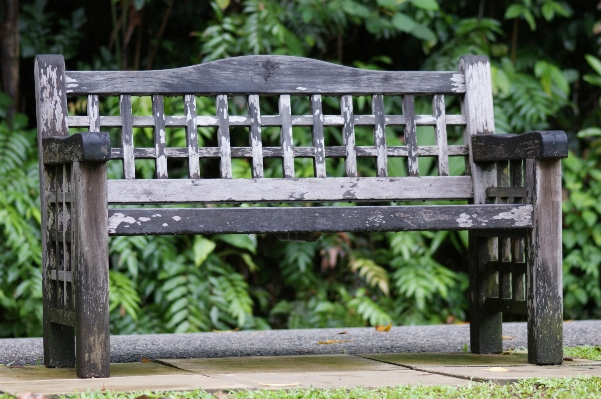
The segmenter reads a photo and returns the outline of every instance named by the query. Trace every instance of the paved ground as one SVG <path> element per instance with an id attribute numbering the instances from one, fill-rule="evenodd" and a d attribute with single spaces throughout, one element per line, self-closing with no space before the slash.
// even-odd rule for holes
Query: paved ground
<path id="1" fill-rule="evenodd" d="M 469 325 L 395 327 L 389 332 L 377 332 L 371 328 L 299 330 L 130 336 L 111 336 L 111 379 L 76 379 L 74 369 L 47 369 L 42 366 L 30 366 L 42 361 L 42 339 L 0 339 L 0 364 L 11 364 L 11 367 L 0 366 L 0 391 L 15 393 L 30 391 L 49 394 L 102 388 L 123 391 L 146 389 L 160 390 L 175 389 L 180 390 L 200 388 L 210 391 L 265 388 L 278 389 L 289 387 L 322 387 L 326 388 L 360 386 L 373 387 L 407 384 L 467 384 L 471 380 L 503 383 L 529 377 L 550 376 L 601 375 L 601 362 L 576 360 L 564 362 L 562 366 L 531 366 L 526 363 L 526 354 L 519 350 L 526 347 L 526 323 L 504 323 L 504 348 L 515 349 L 504 355 L 473 355 L 462 351 L 469 347 Z M 575 321 L 564 323 L 565 345 L 601 345 L 601 321 Z"/>

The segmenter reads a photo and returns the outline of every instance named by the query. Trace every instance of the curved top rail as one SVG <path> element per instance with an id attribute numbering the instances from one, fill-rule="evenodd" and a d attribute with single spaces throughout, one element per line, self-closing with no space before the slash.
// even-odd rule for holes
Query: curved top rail
<path id="1" fill-rule="evenodd" d="M 65 71 L 67 94 L 88 94 L 111 95 L 126 94 L 139 95 L 162 94 L 170 95 L 187 94 L 209 95 L 218 94 L 290 94 L 294 95 L 311 94 L 411 94 L 453 94 L 465 92 L 465 78 L 461 72 L 385 71 L 364 70 L 301 57 L 257 55 L 236 57 L 175 69 L 144 71 Z"/>

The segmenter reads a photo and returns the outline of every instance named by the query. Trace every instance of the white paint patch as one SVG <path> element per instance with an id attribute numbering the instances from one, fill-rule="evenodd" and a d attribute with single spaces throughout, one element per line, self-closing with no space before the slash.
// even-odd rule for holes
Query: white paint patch
<path id="1" fill-rule="evenodd" d="M 111 233 L 116 233 L 116 230 L 121 223 L 125 223 L 132 224 L 136 223 L 136 222 L 135 218 L 127 216 L 121 213 L 114 213 L 108 220 L 108 232 Z M 124 227 L 128 227 L 130 226 L 126 226 Z"/>
<path id="2" fill-rule="evenodd" d="M 518 208 L 514 208 L 508 212 L 503 212 L 498 215 L 493 217 L 493 219 L 506 219 L 515 221 L 515 226 L 518 227 L 529 226 L 531 223 L 531 217 L 532 209 L 531 205 L 526 207 Z"/>
<path id="3" fill-rule="evenodd" d="M 167 227 L 169 225 L 167 223 L 163 223 L 162 225 L 163 227 Z"/>
<path id="4" fill-rule="evenodd" d="M 154 214 L 152 215 L 153 219 L 155 217 L 162 217 L 162 215 L 160 214 Z"/>
<path id="5" fill-rule="evenodd" d="M 176 221 L 180 221 L 181 219 L 181 217 L 177 216 L 173 216 L 172 219 Z"/>
<path id="6" fill-rule="evenodd" d="M 472 226 L 473 224 L 471 220 L 470 219 L 470 215 L 466 214 L 467 213 L 462 213 L 459 218 L 456 219 L 457 223 L 458 223 L 459 227 L 463 227 L 468 228 Z"/>
<path id="7" fill-rule="evenodd" d="M 451 83 L 453 87 L 453 92 L 461 93 L 465 92 L 466 88 L 465 83 L 465 76 L 462 74 L 457 73 L 459 74 L 453 74 L 453 75 L 451 79 Z"/>
<path id="8" fill-rule="evenodd" d="M 297 87 L 296 90 L 302 91 L 306 91 L 308 89 L 304 87 Z"/>
<path id="9" fill-rule="evenodd" d="M 140 220 L 142 222 L 146 222 L 152 219 L 144 217 L 143 217 L 141 217 L 137 219 Z"/>

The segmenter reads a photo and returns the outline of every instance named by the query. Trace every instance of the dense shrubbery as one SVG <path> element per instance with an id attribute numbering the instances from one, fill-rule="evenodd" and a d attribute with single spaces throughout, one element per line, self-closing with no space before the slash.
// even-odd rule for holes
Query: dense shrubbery
<path id="1" fill-rule="evenodd" d="M 568 131 L 572 152 L 564 164 L 564 277 L 566 316 L 572 318 L 599 317 L 601 308 L 599 198 L 601 193 L 599 107 L 601 68 L 594 2 L 569 3 L 551 0 L 481 1 L 479 10 L 467 1 L 405 0 L 241 0 L 193 1 L 133 0 L 113 1 L 93 19 L 99 5 L 73 10 L 52 9 L 60 2 L 22 1 L 21 17 L 22 66 L 30 66 L 33 54 L 54 51 L 65 53 L 70 67 L 103 69 L 181 66 L 241 54 L 285 54 L 307 56 L 359 67 L 377 69 L 455 69 L 460 55 L 472 53 L 487 55 L 491 59 L 497 132 L 518 132 L 555 127 Z M 408 233 L 328 234 L 315 243 L 280 242 L 271 236 L 220 235 L 209 237 L 117 237 L 110 240 L 110 297 L 112 333 L 226 330 L 233 328 L 291 328 L 436 323 L 468 320 L 466 291 L 465 233 L 412 232 Z M 41 290 L 37 167 L 34 126 L 20 115 L 9 125 L 3 113 L 9 99 L 0 96 L 0 236 L 0 336 L 40 335 Z M 249 162 L 236 159 L 233 166 L 237 176 L 250 176 Z M 152 163 L 136 162 L 138 175 L 152 177 Z M 151 129 L 135 131 L 137 143 L 152 142 Z M 140 97 L 134 101 L 134 111 L 148 111 L 152 104 Z M 199 111 L 215 114 L 211 100 L 199 99 Z M 174 130 L 169 146 L 185 145 L 184 135 Z M 310 162 L 295 165 L 300 176 L 313 174 Z M 282 174 L 277 164 L 266 162 L 266 177 Z M 118 104 L 107 100 L 101 105 L 106 113 L 118 113 Z M 370 112 L 369 99 L 357 99 L 356 110 Z M 231 102 L 231 112 L 246 113 L 244 102 Z M 23 85 L 28 111 L 32 109 L 30 87 Z M 280 138 L 266 129 L 263 144 Z M 200 140 L 212 141 L 211 130 L 200 131 Z M 387 141 L 399 143 L 397 131 L 389 130 Z M 385 107 L 400 112 L 400 104 L 392 99 Z M 358 143 L 372 133 L 358 129 Z M 85 104 L 74 102 L 69 105 L 74 113 Z M 461 132 L 450 132 L 451 139 L 461 141 Z M 110 162 L 110 173 L 118 173 L 119 166 Z M 332 171 L 344 166 L 333 162 L 327 166 Z M 182 105 L 171 101 L 166 106 L 176 109 Z M 459 104 L 450 102 L 448 108 L 458 110 Z M 434 166 L 424 163 L 419 165 L 428 171 Z M 402 164 L 394 165 L 402 175 Z M 453 165 L 459 173 L 463 164 Z"/>

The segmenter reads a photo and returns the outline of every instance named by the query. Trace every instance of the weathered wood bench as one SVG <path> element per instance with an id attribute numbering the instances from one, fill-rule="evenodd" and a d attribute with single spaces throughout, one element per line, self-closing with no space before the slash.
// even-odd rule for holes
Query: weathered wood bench
<path id="1" fill-rule="evenodd" d="M 503 312 L 528 315 L 528 360 L 535 364 L 558 364 L 562 363 L 561 206 L 561 158 L 567 156 L 567 139 L 564 131 L 532 132 L 519 135 L 495 135 L 490 70 L 486 57 L 464 56 L 455 72 L 387 72 L 360 70 L 303 58 L 275 56 L 252 56 L 227 59 L 179 69 L 156 71 L 66 71 L 62 56 L 39 55 L 35 68 L 43 230 L 44 360 L 47 367 L 72 367 L 74 363 L 79 377 L 109 377 L 108 236 L 125 235 L 172 234 L 273 233 L 284 239 L 310 239 L 322 233 L 344 231 L 469 230 L 470 321 L 471 349 L 473 353 L 499 353 L 502 349 L 501 325 Z M 110 209 L 113 204 L 275 203 L 296 201 L 315 204 L 301 207 L 133 208 Z M 153 127 L 155 148 L 134 148 L 133 127 Z M 156 179 L 137 179 L 134 161 L 143 158 L 156 160 Z M 120 116 L 100 116 L 100 96 L 120 96 Z M 163 96 L 183 96 L 185 116 L 165 116 Z M 186 148 L 166 147 L 165 130 L 174 127 L 186 129 Z M 203 125 L 217 128 L 217 146 L 200 148 L 196 130 Z M 152 115 L 132 116 L 132 96 L 152 96 Z M 68 116 L 66 96 L 83 96 L 87 101 L 87 116 Z M 247 158 L 252 165 L 253 178 L 232 178 L 232 158 Z M 168 158 L 186 159 L 189 179 L 168 178 Z M 247 96 L 248 116 L 236 116 L 228 114 L 228 96 Z M 211 117 L 196 114 L 196 96 L 214 96 L 217 113 Z M 283 178 L 264 178 L 263 159 L 269 157 L 282 159 Z M 294 159 L 313 158 L 314 178 L 295 178 Z M 292 134 L 293 126 L 311 127 L 312 146 L 294 146 Z M 262 146 L 261 127 L 279 126 L 281 146 Z M 346 177 L 328 177 L 325 160 L 329 157 L 344 158 Z M 234 125 L 248 128 L 250 139 L 245 147 L 231 146 L 230 129 Z M 464 200 L 458 205 L 380 205 L 400 200 Z M 418 146 L 415 126 L 432 126 L 437 145 Z M 219 160 L 219 179 L 204 179 L 199 160 L 210 158 Z M 406 161 L 407 177 L 388 177 L 388 158 L 401 157 Z M 355 145 L 355 125 L 373 128 L 374 146 Z M 323 133 L 326 126 L 337 126 L 342 132 L 343 146 L 325 146 Z M 400 146 L 386 145 L 385 126 L 403 126 L 404 143 Z M 295 115 L 290 108 L 290 96 L 304 96 L 310 103 L 311 115 Z M 418 158 L 436 157 L 438 176 L 419 176 Z M 260 96 L 279 96 L 279 114 L 261 115 Z M 372 114 L 354 115 L 352 97 L 371 96 Z M 375 177 L 358 177 L 357 158 L 368 157 L 375 160 Z M 322 99 L 324 95 L 340 97 L 340 114 L 323 116 Z M 385 114 L 383 96 L 402 96 L 402 115 Z M 433 113 L 418 116 L 413 105 L 416 96 L 431 96 Z M 467 172 L 460 176 L 449 176 L 449 156 L 464 157 Z M 122 159 L 123 179 L 107 180 L 107 160 Z M 447 126 L 462 126 L 464 145 L 447 144 Z M 456 115 L 445 114 L 445 96 L 458 96 L 462 111 Z M 378 202 L 377 206 L 315 206 L 316 202 Z M 101 129 L 121 128 L 121 143 L 112 149 L 108 134 Z M 69 135 L 70 127 L 89 131 Z"/>

